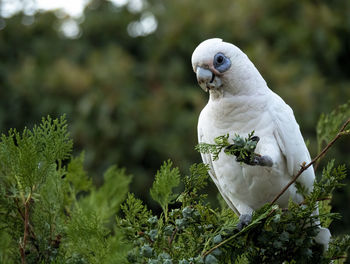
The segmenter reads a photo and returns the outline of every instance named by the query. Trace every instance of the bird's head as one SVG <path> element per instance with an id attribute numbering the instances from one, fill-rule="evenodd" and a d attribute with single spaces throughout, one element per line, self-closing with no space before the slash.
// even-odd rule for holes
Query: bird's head
<path id="1" fill-rule="evenodd" d="M 204 91 L 209 91 L 216 94 L 218 93 L 223 94 L 223 92 L 229 93 L 233 95 L 242 92 L 248 92 L 250 84 L 259 83 L 267 84 L 265 82 L 253 64 L 246 55 L 239 48 L 232 44 L 225 42 L 218 38 L 212 38 L 204 41 L 197 46 L 192 55 L 192 67 L 197 76 L 197 80 L 199 84 Z"/>

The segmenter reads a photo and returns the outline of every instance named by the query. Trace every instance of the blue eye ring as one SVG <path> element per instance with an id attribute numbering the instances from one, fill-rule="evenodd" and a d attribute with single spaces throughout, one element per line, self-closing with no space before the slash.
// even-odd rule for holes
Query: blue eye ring
<path id="1" fill-rule="evenodd" d="M 223 53 L 219 52 L 214 57 L 214 59 L 213 64 L 215 69 L 222 73 L 226 71 L 230 68 L 231 64 L 231 63 L 230 59 L 226 57 Z"/>

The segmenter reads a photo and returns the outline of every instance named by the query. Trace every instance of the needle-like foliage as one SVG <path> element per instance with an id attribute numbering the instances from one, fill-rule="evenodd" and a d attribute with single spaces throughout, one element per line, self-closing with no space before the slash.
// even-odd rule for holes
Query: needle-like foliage
<path id="1" fill-rule="evenodd" d="M 345 104 L 341 105 L 330 113 L 328 114 L 321 114 L 321 115 L 318 122 L 316 130 L 317 134 L 317 139 L 319 151 L 325 146 L 324 145 L 331 141 L 332 138 L 335 137 L 339 130 L 341 126 L 346 120 L 350 118 L 350 101 Z"/>
<path id="2" fill-rule="evenodd" d="M 180 181 L 180 176 L 178 168 L 172 168 L 172 162 L 169 160 L 162 165 L 160 169 L 157 173 L 152 187 L 150 193 L 153 199 L 159 203 L 163 210 L 166 219 L 167 218 L 168 210 L 168 205 L 172 203 L 176 197 L 172 191 L 173 188 L 178 186 Z"/>
<path id="3" fill-rule="evenodd" d="M 68 132 L 65 117 L 55 119 L 48 117 L 43 119 L 40 125 L 36 126 L 31 130 L 26 127 L 21 134 L 12 128 L 7 135 L 1 135 L 0 151 L 0 263 L 120 263 L 123 251 L 118 234 L 114 232 L 115 220 L 111 227 L 106 225 L 118 211 L 120 204 L 125 198 L 131 178 L 122 169 L 112 166 L 104 175 L 104 185 L 99 188 L 95 188 L 83 167 L 84 154 L 72 159 L 71 154 L 73 144 Z"/>
<path id="4" fill-rule="evenodd" d="M 343 263 L 350 245 L 350 236 L 333 236 L 327 251 L 315 241 L 320 223 L 326 228 L 341 215 L 331 211 L 330 201 L 334 190 L 343 186 L 342 181 L 346 176 L 346 168 L 332 160 L 325 166 L 311 193 L 307 194 L 300 185 L 297 190 L 306 197 L 300 205 L 290 201 L 288 208 L 280 208 L 276 205 L 267 204 L 255 212 L 251 223 L 240 230 L 236 228 L 238 217 L 224 204 L 219 208 L 213 208 L 207 201 L 203 189 L 208 183 L 208 166 L 204 164 L 193 164 L 187 176 L 181 175 L 178 168 L 174 167 L 171 161 L 165 162 L 156 174 L 150 194 L 163 210 L 161 214 L 157 214 L 148 209 L 144 202 L 131 193 L 127 194 L 131 176 L 116 166 L 111 166 L 104 175 L 104 182 L 99 188 L 95 187 L 84 168 L 84 153 L 72 158 L 72 142 L 68 133 L 65 118 L 53 119 L 48 117 L 31 130 L 27 128 L 21 133 L 11 129 L 7 135 L 1 135 L 0 148 L 0 263 L 63 263 L 147 263 L 188 264 L 203 263 L 207 264 L 224 263 L 244 264 L 249 263 Z M 201 144 L 197 149 L 212 154 L 215 159 L 227 154 L 240 162 L 251 163 L 255 154 L 254 150 L 259 139 L 251 134 L 245 139 L 237 135 L 229 142 L 229 134 L 215 139 L 214 144 Z M 328 122 L 320 122 L 318 131 L 327 131 Z M 318 216 L 313 213 L 318 205 L 320 211 Z"/>
<path id="5" fill-rule="evenodd" d="M 236 161 L 246 163 L 250 165 L 254 165 L 254 158 L 260 154 L 254 153 L 256 148 L 259 138 L 254 135 L 254 131 L 250 132 L 247 138 L 243 138 L 236 133 L 231 143 L 229 139 L 229 134 L 218 137 L 214 139 L 215 144 L 204 143 L 200 143 L 194 148 L 201 153 L 208 153 L 212 154 L 213 161 L 219 159 L 219 155 L 223 149 L 227 155 L 233 155 L 236 157 Z"/>

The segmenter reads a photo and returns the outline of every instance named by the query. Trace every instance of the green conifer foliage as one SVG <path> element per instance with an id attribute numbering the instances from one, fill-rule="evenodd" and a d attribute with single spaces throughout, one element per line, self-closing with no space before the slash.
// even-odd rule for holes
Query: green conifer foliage
<path id="1" fill-rule="evenodd" d="M 168 209 L 168 205 L 173 202 L 175 197 L 172 193 L 173 188 L 178 186 L 180 181 L 179 176 L 180 178 L 179 169 L 177 168 L 171 168 L 173 163 L 170 161 L 164 163 L 161 169 L 156 173 L 155 180 L 152 187 L 150 191 L 152 198 L 160 204 L 163 210 L 164 215 L 167 220 Z"/>
<path id="2" fill-rule="evenodd" d="M 104 176 L 104 185 L 99 188 L 94 187 L 83 168 L 84 154 L 72 159 L 71 154 L 73 144 L 68 132 L 65 116 L 58 119 L 44 118 L 39 126 L 35 126 L 32 130 L 26 129 L 21 133 L 11 129 L 7 135 L 2 135 L 0 145 L 0 245 L 0 263 L 108 263 L 112 258 L 114 264 L 122 255 L 122 251 L 119 247 L 120 241 L 116 233 L 112 234 L 115 224 L 106 225 L 118 211 L 120 204 L 125 198 L 131 178 L 123 170 L 113 166 L 107 170 Z"/>
<path id="3" fill-rule="evenodd" d="M 171 209 L 168 215 L 160 218 L 148 211 L 141 201 L 130 195 L 126 203 L 122 206 L 124 217 L 118 219 L 125 243 L 130 243 L 132 248 L 128 253 L 127 259 L 128 263 L 283 263 L 329 263 L 332 259 L 342 263 L 346 252 L 350 245 L 350 236 L 333 237 L 328 251 L 324 252 L 323 246 L 316 243 L 314 239 L 318 231 L 318 226 L 315 221 L 314 210 L 319 202 L 330 196 L 335 187 L 341 186 L 340 181 L 347 175 L 344 166 L 335 167 L 332 160 L 324 170 L 321 180 L 315 183 L 313 192 L 307 196 L 302 204 L 296 204 L 291 201 L 288 208 L 280 208 L 276 205 L 267 204 L 253 215 L 253 221 L 240 231 L 236 227 L 238 219 L 226 205 L 220 209 L 213 209 L 196 193 L 207 183 L 207 167 L 202 164 L 192 166 L 190 175 L 182 178 L 184 182 L 185 188 L 179 195 L 176 203 Z M 321 210 L 319 217 L 322 223 L 329 223 L 340 216 L 327 210 Z M 165 180 L 167 176 L 163 173 L 158 175 L 156 180 L 160 181 Z M 192 182 L 196 182 L 197 189 L 193 188 Z M 168 167 L 168 173 L 172 170 Z"/>
<path id="4" fill-rule="evenodd" d="M 213 208 L 207 201 L 203 189 L 208 183 L 208 166 L 203 164 L 192 164 L 188 175 L 183 176 L 171 161 L 165 161 L 156 175 L 150 194 L 163 210 L 160 215 L 154 213 L 139 199 L 127 190 L 132 177 L 116 166 L 112 166 L 105 172 L 103 186 L 95 187 L 84 168 L 84 152 L 76 157 L 71 156 L 73 143 L 68 134 L 65 116 L 57 119 L 43 118 L 41 123 L 30 130 L 26 128 L 20 133 L 13 129 L 1 136 L 0 149 L 0 263 L 71 263 L 177 263 L 181 264 L 246 263 L 344 263 L 350 244 L 350 235 L 333 236 L 327 251 L 314 240 L 319 227 L 318 218 L 325 228 L 341 216 L 331 211 L 330 201 L 334 190 L 343 186 L 342 181 L 346 176 L 346 168 L 332 160 L 325 166 L 311 193 L 307 195 L 301 186 L 296 186 L 305 198 L 301 205 L 290 201 L 288 208 L 281 208 L 272 203 L 268 203 L 253 214 L 252 222 L 239 231 L 237 227 L 238 217 L 222 202 L 220 208 Z M 211 152 L 219 158 L 220 152 L 242 162 L 250 162 L 258 140 L 251 132 L 246 139 L 236 135 L 231 142 L 229 135 L 218 137 L 214 144 L 198 146 L 197 150 Z M 319 124 L 318 131 L 331 131 L 326 127 L 335 122 L 325 122 L 329 116 L 324 114 Z M 344 124 L 333 136 L 349 134 Z M 337 118 L 338 113 L 344 117 L 344 111 L 330 113 L 332 120 Z M 314 216 L 315 206 L 319 206 L 320 216 Z"/>

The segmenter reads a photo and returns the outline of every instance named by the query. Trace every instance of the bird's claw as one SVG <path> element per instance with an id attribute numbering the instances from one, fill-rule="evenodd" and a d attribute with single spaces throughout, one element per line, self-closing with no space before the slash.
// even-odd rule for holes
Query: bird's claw
<path id="1" fill-rule="evenodd" d="M 260 138 L 257 136 L 253 136 L 253 138 L 252 136 L 250 140 L 252 141 L 259 142 Z"/>
<path id="2" fill-rule="evenodd" d="M 239 221 L 236 227 L 240 231 L 246 226 L 250 224 L 252 220 L 252 215 L 250 214 L 241 214 L 239 217 Z"/>
<path id="3" fill-rule="evenodd" d="M 263 166 L 272 167 L 273 163 L 272 159 L 270 159 L 272 158 L 266 155 L 263 156 L 255 156 L 252 163 L 253 163 L 253 165 Z"/>

